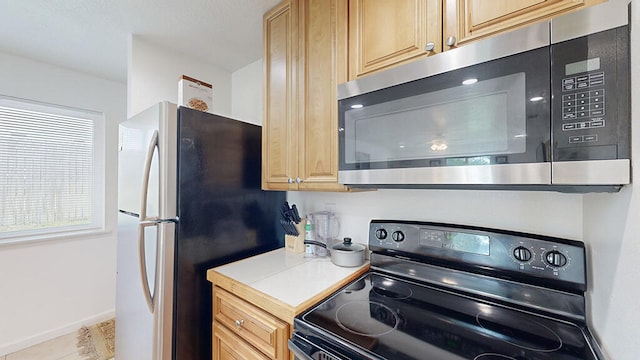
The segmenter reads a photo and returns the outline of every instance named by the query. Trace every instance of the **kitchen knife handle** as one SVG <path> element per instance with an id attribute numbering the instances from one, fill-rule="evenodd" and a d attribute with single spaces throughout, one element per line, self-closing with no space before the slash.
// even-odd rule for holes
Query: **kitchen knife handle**
<path id="1" fill-rule="evenodd" d="M 294 204 L 292 207 L 292 211 L 294 219 L 293 219 L 296 224 L 300 223 L 302 219 L 301 218 L 298 211 L 297 206 Z"/>

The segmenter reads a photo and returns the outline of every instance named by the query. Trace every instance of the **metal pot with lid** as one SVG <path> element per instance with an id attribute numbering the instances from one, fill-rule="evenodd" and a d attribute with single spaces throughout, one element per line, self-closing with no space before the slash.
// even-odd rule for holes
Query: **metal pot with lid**
<path id="1" fill-rule="evenodd" d="M 329 250 L 330 251 L 331 261 L 336 265 L 346 267 L 354 267 L 362 265 L 365 260 L 365 252 L 366 248 L 363 244 L 353 243 L 351 238 L 345 237 L 341 243 L 337 243 L 331 246 Z M 304 243 L 320 246 L 326 248 L 326 244 L 319 242 L 306 240 Z"/>

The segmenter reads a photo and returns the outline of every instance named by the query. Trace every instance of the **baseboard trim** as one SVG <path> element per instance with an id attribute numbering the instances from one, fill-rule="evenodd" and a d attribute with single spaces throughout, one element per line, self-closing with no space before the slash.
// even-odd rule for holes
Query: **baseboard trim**
<path id="1" fill-rule="evenodd" d="M 90 326 L 115 317 L 115 309 L 109 311 L 94 315 L 72 323 L 63 326 L 39 333 L 39 334 L 19 340 L 15 342 L 0 345 L 0 356 L 7 355 L 24 349 L 29 347 L 55 338 L 64 335 L 71 333 L 78 330 L 83 326 Z"/>

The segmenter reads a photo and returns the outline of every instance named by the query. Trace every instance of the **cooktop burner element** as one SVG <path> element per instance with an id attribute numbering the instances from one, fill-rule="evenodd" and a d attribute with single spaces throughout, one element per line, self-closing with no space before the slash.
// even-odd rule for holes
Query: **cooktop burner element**
<path id="1" fill-rule="evenodd" d="M 438 359 L 449 360 L 556 360 L 602 360 L 601 354 L 586 324 L 584 297 L 586 284 L 584 244 L 574 241 L 490 229 L 429 223 L 386 221 L 372 221 L 370 227 L 371 270 L 294 320 L 294 335 L 289 344 L 298 359 L 329 359 L 336 360 L 359 359 L 392 360 Z M 545 262 L 550 253 L 565 259 L 559 267 Z M 395 237 L 403 241 L 377 237 L 383 234 L 403 233 Z M 532 254 L 521 261 L 516 257 L 524 253 Z"/>
<path id="2" fill-rule="evenodd" d="M 558 334 L 546 326 L 534 320 L 528 319 L 517 314 L 510 314 L 506 316 L 502 313 L 479 313 L 476 317 L 477 323 L 483 328 L 489 331 L 502 340 L 517 346 L 523 349 L 542 352 L 552 352 L 562 348 L 562 341 Z"/>
<path id="3" fill-rule="evenodd" d="M 395 329 L 398 324 L 398 317 L 394 311 L 385 305 L 375 302 L 356 301 L 346 303 L 340 306 L 336 313 L 336 323 L 343 329 L 358 335 L 376 337 L 387 334 Z"/>
<path id="4" fill-rule="evenodd" d="M 377 294 L 385 297 L 397 299 L 404 299 L 409 298 L 412 294 L 412 290 L 407 286 L 401 282 L 388 280 L 380 281 L 376 281 L 376 279 L 372 279 L 373 291 Z"/>

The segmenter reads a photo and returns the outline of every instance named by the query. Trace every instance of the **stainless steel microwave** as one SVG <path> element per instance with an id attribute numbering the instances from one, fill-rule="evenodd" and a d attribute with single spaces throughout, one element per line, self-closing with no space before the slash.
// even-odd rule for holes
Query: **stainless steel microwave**
<path id="1" fill-rule="evenodd" d="M 338 90 L 339 114 L 339 182 L 355 187 L 532 189 L 573 192 L 618 191 L 622 185 L 630 183 L 630 78 L 628 8 L 617 0 L 491 38 L 339 85 Z"/>

